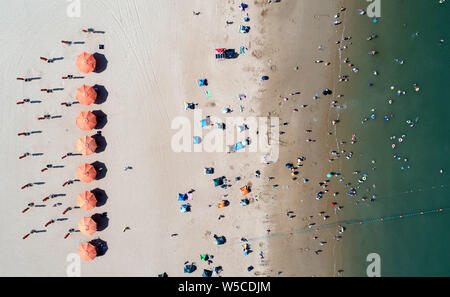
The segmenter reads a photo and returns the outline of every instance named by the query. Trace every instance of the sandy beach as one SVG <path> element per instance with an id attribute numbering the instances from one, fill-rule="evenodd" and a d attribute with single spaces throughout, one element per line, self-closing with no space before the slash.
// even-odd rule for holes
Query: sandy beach
<path id="1" fill-rule="evenodd" d="M 289 232 L 305 228 L 312 223 L 321 224 L 325 215 L 337 221 L 336 209 L 329 201 L 315 201 L 315 197 L 327 173 L 337 170 L 328 162 L 334 128 L 331 122 L 337 115 L 329 109 L 332 97 L 320 94 L 326 87 L 334 91 L 339 59 L 335 41 L 341 37 L 342 26 L 333 26 L 334 17 L 344 1 L 252 1 L 246 11 L 240 11 L 238 1 L 101 1 L 81 1 L 79 17 L 69 17 L 65 1 L 39 0 L 1 3 L 1 86 L 3 101 L 0 132 L 3 142 L 0 160 L 4 167 L 0 177 L 3 192 L 0 219 L 4 229 L 0 236 L 0 276 L 66 276 L 68 266 L 81 243 L 99 238 L 108 243 L 106 253 L 90 262 L 81 262 L 81 276 L 155 276 L 164 272 L 171 276 L 189 276 L 183 272 L 184 262 L 195 262 L 198 268 L 191 276 L 200 276 L 203 269 L 223 268 L 222 276 L 334 276 L 341 267 L 336 267 L 334 258 L 339 248 L 335 229 L 321 232 L 315 241 L 312 233 L 290 236 Z M 198 103 L 196 112 L 225 121 L 225 117 L 279 117 L 280 143 L 277 161 L 266 166 L 262 151 L 238 153 L 174 152 L 172 141 L 177 130 L 172 127 L 177 118 L 189 119 L 193 131 L 189 139 L 200 129 L 194 111 L 185 109 L 184 102 Z M 102 151 L 89 156 L 60 157 L 69 152 L 76 153 L 75 140 L 86 135 L 94 135 L 100 131 L 104 140 Z M 76 228 L 79 218 L 106 213 L 105 228 L 91 236 L 75 233 L 64 239 L 69 229 Z M 63 214 L 64 209 L 75 206 L 77 194 L 95 189 L 104 190 L 103 205 L 88 211 L 73 209 Z M 62 102 L 75 101 L 76 90 L 83 84 L 100 86 L 101 99 L 90 106 L 63 106 Z M 78 165 L 95 162 L 103 167 L 102 177 L 88 184 L 77 182 L 63 187 L 64 182 L 75 179 Z M 102 70 L 88 74 L 81 74 L 75 66 L 76 56 L 84 51 L 98 54 Z M 102 115 L 101 124 L 90 132 L 81 131 L 74 122 L 77 115 L 86 109 Z M 233 59 L 218 62 L 213 54 L 215 48 L 233 48 L 238 52 L 242 46 L 246 52 Z M 181 213 L 177 194 L 192 191 L 191 212 Z M 229 180 L 230 188 L 214 187 L 213 179 L 223 175 Z M 284 164 L 296 164 L 300 156 L 306 157 L 296 176 Z M 249 205 L 241 207 L 240 202 L 244 197 L 239 189 L 250 185 Z M 244 257 L 241 238 L 247 238 L 253 252 Z M 213 234 L 227 237 L 224 245 L 214 245 Z M 214 255 L 211 265 L 200 261 L 200 254 Z M 17 81 L 16 76 L 41 78 L 29 82 Z M 247 34 L 238 32 L 241 23 L 251 27 Z M 29 203 L 44 205 L 22 213 Z M 208 87 L 198 87 L 198 79 L 207 78 Z M 216 206 L 223 199 L 231 203 L 221 210 Z M 52 194 L 66 195 L 43 202 L 44 197 Z M 38 121 L 45 113 L 57 117 L 49 120 Z M 31 229 L 44 231 L 22 239 Z M 205 175 L 205 167 L 214 167 L 214 175 Z M 39 57 L 58 58 L 52 63 L 43 62 Z M 40 102 L 17 105 L 25 98 Z M 39 131 L 28 136 L 18 136 L 19 132 Z M 85 78 L 63 80 L 69 74 Z M 18 159 L 26 152 L 39 155 Z M 101 33 L 81 32 L 93 27 Z M 48 164 L 59 167 L 40 172 Z M 222 108 L 230 108 L 231 114 L 223 115 Z M 60 89 L 47 94 L 40 89 Z M 20 190 L 27 183 L 37 183 L 31 187 Z M 237 94 L 245 94 L 247 99 L 240 101 Z M 242 131 L 236 141 L 246 138 Z M 71 45 L 63 44 L 61 40 L 73 41 Z M 260 81 L 263 75 L 270 77 L 268 81 Z M 205 89 L 211 92 L 210 99 L 205 96 Z M 319 101 L 311 99 L 320 92 Z M 52 219 L 56 223 L 43 226 Z"/>

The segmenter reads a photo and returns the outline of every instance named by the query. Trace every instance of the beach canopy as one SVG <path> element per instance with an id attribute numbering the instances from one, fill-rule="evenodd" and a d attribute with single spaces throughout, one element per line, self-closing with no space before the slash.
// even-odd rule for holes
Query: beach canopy
<path id="1" fill-rule="evenodd" d="M 79 248 L 78 251 L 78 253 L 81 259 L 85 261 L 90 261 L 94 259 L 97 255 L 97 254 L 95 246 L 89 243 L 82 243 Z"/>
<path id="2" fill-rule="evenodd" d="M 245 206 L 249 205 L 250 201 L 247 199 L 245 198 L 241 200 L 240 203 L 241 206 Z"/>
<path id="3" fill-rule="evenodd" d="M 91 182 L 96 179 L 97 172 L 96 171 L 94 167 L 94 166 L 85 163 L 85 164 L 79 166 L 77 170 L 77 177 L 83 182 L 87 183 Z"/>
<path id="4" fill-rule="evenodd" d="M 80 138 L 79 138 L 77 142 L 76 143 L 76 147 L 77 151 L 83 155 L 89 155 L 93 154 L 96 150 L 97 148 L 97 144 L 94 138 L 88 136 L 84 136 Z"/>
<path id="5" fill-rule="evenodd" d="M 97 230 L 97 224 L 92 218 L 88 217 L 81 218 L 78 224 L 78 228 L 82 234 L 89 235 L 90 235 L 94 234 Z"/>
<path id="6" fill-rule="evenodd" d="M 202 140 L 201 137 L 197 136 L 194 136 L 193 139 L 193 143 L 196 144 L 200 144 Z"/>
<path id="7" fill-rule="evenodd" d="M 203 86 L 207 86 L 208 85 L 207 80 L 208 79 L 200 79 L 199 78 L 198 83 L 200 87 Z"/>
<path id="8" fill-rule="evenodd" d="M 185 194 L 179 193 L 178 196 L 178 201 L 186 201 L 188 198 L 187 194 L 183 193 Z"/>
<path id="9" fill-rule="evenodd" d="M 215 244 L 217 245 L 221 245 L 225 243 L 226 242 L 226 238 L 223 236 L 215 236 Z"/>
<path id="10" fill-rule="evenodd" d="M 211 270 L 204 269 L 202 276 L 203 277 L 211 277 L 213 273 Z"/>
<path id="11" fill-rule="evenodd" d="M 81 193 L 80 193 L 77 198 L 77 204 L 81 209 L 86 210 L 90 210 L 96 207 L 97 203 L 97 200 L 94 194 L 90 192 L 86 191 Z"/>
<path id="12" fill-rule="evenodd" d="M 224 177 L 220 177 L 213 180 L 214 181 L 214 185 L 215 187 L 220 186 L 224 184 L 224 180 L 223 182 Z"/>
<path id="13" fill-rule="evenodd" d="M 183 213 L 190 212 L 190 207 L 191 207 L 189 203 L 187 204 L 185 204 L 181 205 L 181 212 Z"/>
<path id="14" fill-rule="evenodd" d="M 83 54 L 78 55 L 76 60 L 76 64 L 80 72 L 87 73 L 94 71 L 96 67 L 96 61 L 94 55 L 91 54 L 86 52 L 81 53 Z"/>
<path id="15" fill-rule="evenodd" d="M 193 264 L 188 264 L 190 265 L 186 265 L 184 268 L 184 273 L 192 273 L 198 268 Z"/>
<path id="16" fill-rule="evenodd" d="M 93 86 L 84 85 L 77 89 L 76 96 L 76 98 L 79 102 L 80 104 L 85 105 L 90 105 L 96 101 L 97 97 L 97 93 L 94 88 Z"/>
<path id="17" fill-rule="evenodd" d="M 76 123 L 79 128 L 85 131 L 89 131 L 93 129 L 94 129 L 97 124 L 97 120 L 95 115 L 92 112 L 88 111 L 83 111 L 77 116 L 76 121 Z"/>
<path id="18" fill-rule="evenodd" d="M 245 187 L 240 188 L 241 191 L 244 196 L 250 193 L 250 190 L 248 186 L 243 186 Z"/>

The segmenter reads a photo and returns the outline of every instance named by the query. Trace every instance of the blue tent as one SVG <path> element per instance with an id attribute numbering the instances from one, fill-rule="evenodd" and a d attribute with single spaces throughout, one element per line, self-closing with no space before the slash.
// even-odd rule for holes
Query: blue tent
<path id="1" fill-rule="evenodd" d="M 187 194 L 183 194 L 179 193 L 178 196 L 178 201 L 186 201 L 188 197 L 187 198 Z"/>
<path id="2" fill-rule="evenodd" d="M 192 273 L 197 269 L 195 265 L 193 264 L 188 264 L 190 265 L 186 265 L 184 268 L 184 273 Z"/>
<path id="3" fill-rule="evenodd" d="M 205 86 L 207 86 L 208 85 L 207 80 L 208 79 L 200 79 L 199 78 L 198 83 L 200 87 Z"/>
<path id="4" fill-rule="evenodd" d="M 202 143 L 201 142 L 201 137 L 198 136 L 194 136 L 193 139 L 193 143 L 196 144 Z"/>
<path id="5" fill-rule="evenodd" d="M 210 270 L 208 270 L 204 269 L 202 276 L 205 277 L 211 277 L 213 272 Z"/>
<path id="6" fill-rule="evenodd" d="M 250 27 L 248 26 L 240 25 L 240 33 L 248 33 L 250 31 Z"/>
<path id="7" fill-rule="evenodd" d="M 246 8 L 248 8 L 248 5 L 245 3 L 241 3 L 239 7 L 241 10 L 241 11 L 245 11 Z"/>
<path id="8" fill-rule="evenodd" d="M 223 236 L 219 236 L 221 237 L 216 236 L 215 239 L 215 244 L 217 245 L 221 245 L 225 243 L 226 242 L 226 238 Z"/>
<path id="9" fill-rule="evenodd" d="M 269 79 L 269 77 L 267 76 L 262 76 L 261 80 L 262 79 L 264 81 Z"/>
<path id="10" fill-rule="evenodd" d="M 181 212 L 183 213 L 190 212 L 190 204 L 185 204 L 181 205 Z"/>
<path id="11" fill-rule="evenodd" d="M 201 127 L 205 127 L 208 126 L 208 121 L 209 123 L 208 119 L 204 119 L 200 121 L 200 123 Z"/>

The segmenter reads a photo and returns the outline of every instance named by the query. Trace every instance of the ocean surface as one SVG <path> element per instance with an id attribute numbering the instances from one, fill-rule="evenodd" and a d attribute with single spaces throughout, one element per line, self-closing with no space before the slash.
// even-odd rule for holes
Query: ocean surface
<path id="1" fill-rule="evenodd" d="M 337 257 L 337 269 L 344 269 L 344 276 L 366 276 L 366 269 L 370 263 L 366 259 L 369 254 L 376 253 L 380 256 L 380 276 L 450 276 L 450 210 L 445 210 L 450 208 L 450 80 L 450 35 L 450 0 L 440 4 L 438 0 L 381 0 L 381 15 L 377 23 L 366 15 L 360 15 L 356 8 L 367 9 L 369 2 L 357 0 L 349 2 L 355 6 L 346 15 L 344 36 L 351 36 L 352 45 L 343 51 L 342 58 L 349 57 L 350 62 L 360 70 L 356 74 L 346 64 L 342 64 L 342 74 L 350 75 L 350 81 L 337 83 L 335 94 L 343 93 L 345 97 L 336 99 L 345 107 L 340 112 L 336 139 L 348 141 L 339 148 L 347 151 L 336 162 L 342 169 L 341 193 L 335 199 L 345 208 L 343 220 L 362 220 L 364 224 L 348 224 L 343 235 L 342 248 Z M 352 186 L 357 190 L 357 197 L 351 197 L 347 194 Z M 372 34 L 379 36 L 369 42 L 365 39 Z M 420 211 L 437 210 L 444 210 L 420 215 Z M 357 140 L 356 144 L 350 144 L 353 132 Z M 351 150 L 353 154 L 350 159 L 345 158 Z M 367 53 L 373 50 L 377 51 L 374 56 Z M 399 96 L 398 90 L 407 92 Z M 361 201 L 364 196 L 368 201 Z"/>

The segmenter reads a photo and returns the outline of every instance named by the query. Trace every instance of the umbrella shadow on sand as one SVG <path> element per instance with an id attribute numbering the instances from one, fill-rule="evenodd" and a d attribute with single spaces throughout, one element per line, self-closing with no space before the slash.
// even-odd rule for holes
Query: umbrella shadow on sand
<path id="1" fill-rule="evenodd" d="M 95 169 L 97 171 L 96 180 L 100 180 L 104 178 L 105 177 L 107 173 L 107 169 L 105 164 L 101 162 L 97 161 L 91 164 Z"/>
<path id="2" fill-rule="evenodd" d="M 102 111 L 100 110 L 96 110 L 92 112 L 96 117 L 97 121 L 97 126 L 96 124 L 95 129 L 101 129 L 105 127 L 108 121 L 107 119 L 107 115 Z"/>
<path id="3" fill-rule="evenodd" d="M 103 189 L 97 188 L 91 191 L 94 195 L 96 197 L 97 201 L 96 207 L 100 207 L 106 204 L 108 197 L 106 193 Z"/>
<path id="4" fill-rule="evenodd" d="M 107 216 L 107 212 L 100 214 L 97 213 L 91 216 L 91 217 L 97 224 L 97 231 L 102 231 L 104 230 L 108 227 L 109 223 L 109 219 Z"/>
<path id="5" fill-rule="evenodd" d="M 107 144 L 106 140 L 104 136 L 102 136 L 101 131 L 98 131 L 97 134 L 93 135 L 92 138 L 96 141 L 97 147 L 95 153 L 100 153 L 104 151 L 105 151 Z"/>
<path id="6" fill-rule="evenodd" d="M 105 87 L 102 85 L 96 85 L 98 84 L 94 85 L 94 89 L 96 90 L 97 96 L 95 103 L 96 104 L 101 104 L 105 102 L 106 102 L 107 99 L 109 94 Z"/>
<path id="7" fill-rule="evenodd" d="M 100 73 L 106 70 L 108 62 L 108 61 L 104 55 L 99 53 L 94 53 L 94 57 L 96 61 L 96 67 L 94 71 L 96 73 Z"/>
<path id="8" fill-rule="evenodd" d="M 98 239 L 93 240 L 89 242 L 91 244 L 96 248 L 97 256 L 101 256 L 105 255 L 108 249 L 108 247 L 107 242 L 102 240 L 103 239 L 98 238 Z"/>

